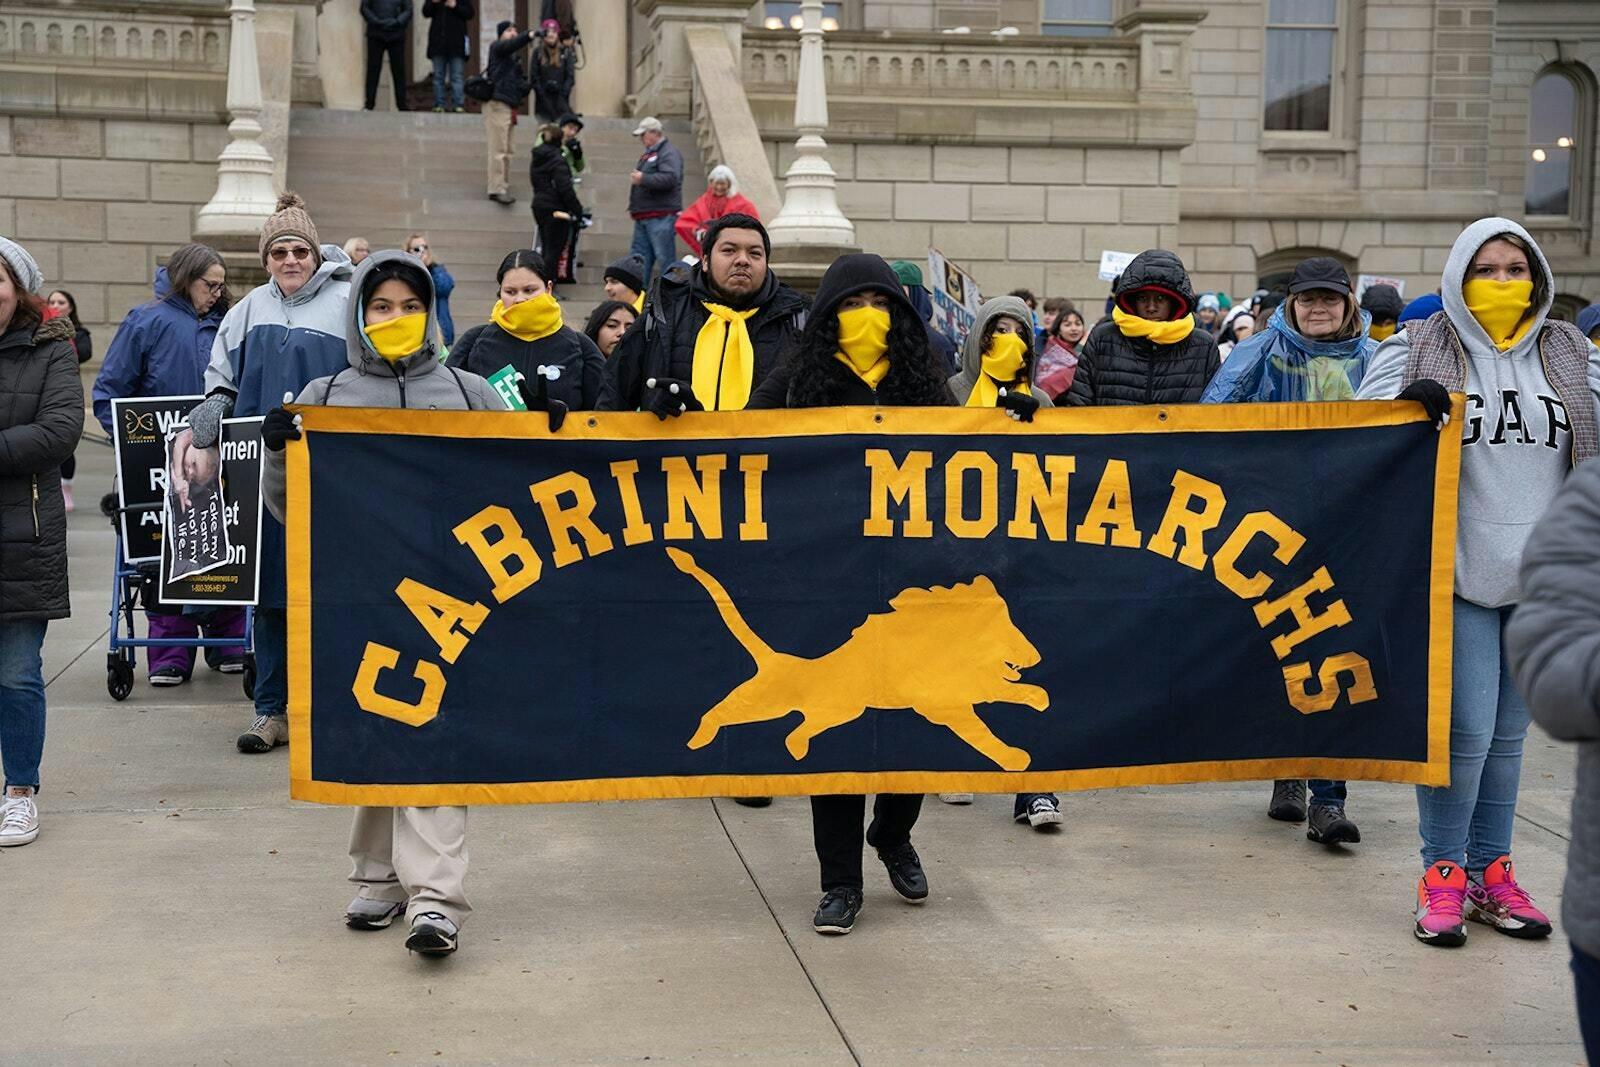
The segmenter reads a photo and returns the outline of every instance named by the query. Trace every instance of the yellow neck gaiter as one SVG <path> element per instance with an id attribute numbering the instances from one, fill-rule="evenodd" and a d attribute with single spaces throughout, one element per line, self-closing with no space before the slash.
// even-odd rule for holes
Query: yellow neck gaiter
<path id="1" fill-rule="evenodd" d="M 1498 281 L 1490 279 L 1473 279 L 1464 283 L 1462 289 L 1463 297 L 1468 309 L 1500 351 L 1507 351 L 1519 342 L 1531 326 L 1534 316 L 1530 315 L 1533 281 Z"/>
<path id="2" fill-rule="evenodd" d="M 646 295 L 643 291 L 639 291 L 632 304 L 636 314 L 642 313 Z"/>
<path id="3" fill-rule="evenodd" d="M 981 358 L 981 372 L 967 402 L 967 406 L 992 407 L 998 405 L 998 390 L 1003 386 L 1009 390 L 1025 393 L 1032 393 L 1028 383 L 1016 381 L 1025 375 L 1028 344 L 1021 335 L 996 333 Z"/>
<path id="4" fill-rule="evenodd" d="M 887 353 L 887 336 L 890 326 L 890 316 L 887 310 L 868 306 L 838 313 L 838 337 L 839 349 L 834 356 L 873 389 L 877 388 L 890 369 L 890 363 Z"/>
<path id="5" fill-rule="evenodd" d="M 1114 307 L 1112 313 L 1115 324 L 1125 337 L 1144 337 L 1156 344 L 1175 344 L 1187 338 L 1194 329 L 1195 323 L 1193 315 L 1187 315 L 1175 320 L 1167 321 L 1148 320 L 1124 311 L 1119 307 Z"/>
<path id="6" fill-rule="evenodd" d="M 372 348 L 380 357 L 392 363 L 415 354 L 423 347 L 428 316 L 424 313 L 415 313 L 364 327 L 363 332 Z"/>
<path id="7" fill-rule="evenodd" d="M 1392 323 L 1387 325 L 1374 325 L 1369 328 L 1368 336 L 1375 341 L 1381 342 L 1394 334 L 1397 329 L 1397 325 Z"/>
<path id="8" fill-rule="evenodd" d="M 498 325 L 508 333 L 522 341 L 533 341 L 550 335 L 561 329 L 563 322 L 561 307 L 552 295 L 547 292 L 507 308 L 502 301 L 497 301 L 491 313 L 491 321 Z"/>
<path id="9" fill-rule="evenodd" d="M 694 347 L 691 380 L 692 390 L 706 410 L 739 410 L 744 408 L 752 389 L 754 366 L 754 349 L 747 327 L 747 320 L 758 311 L 758 306 L 740 312 L 721 304 L 703 302 L 709 316 L 697 335 Z"/>

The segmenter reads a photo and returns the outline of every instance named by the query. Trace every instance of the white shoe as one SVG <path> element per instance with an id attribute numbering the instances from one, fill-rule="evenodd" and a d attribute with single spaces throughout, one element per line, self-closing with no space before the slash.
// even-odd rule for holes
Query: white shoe
<path id="1" fill-rule="evenodd" d="M 345 916 L 345 924 L 352 929 L 371 930 L 388 928 L 396 918 L 403 917 L 406 909 L 406 901 L 388 901 L 357 896 L 348 905 Z"/>
<path id="2" fill-rule="evenodd" d="M 39 812 L 33 796 L 29 795 L 7 795 L 0 804 L 0 847 L 28 845 L 37 838 L 40 830 Z"/>
<path id="3" fill-rule="evenodd" d="M 939 798 L 943 803 L 954 805 L 965 805 L 972 804 L 974 800 L 974 793 L 939 793 Z"/>

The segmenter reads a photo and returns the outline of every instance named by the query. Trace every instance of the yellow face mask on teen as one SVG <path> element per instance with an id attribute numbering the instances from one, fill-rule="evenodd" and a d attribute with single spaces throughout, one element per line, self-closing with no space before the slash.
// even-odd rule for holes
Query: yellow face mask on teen
<path id="1" fill-rule="evenodd" d="M 887 336 L 890 326 L 890 316 L 888 310 L 867 306 L 837 313 L 839 352 L 858 375 L 866 376 L 879 362 L 886 362 Z"/>
<path id="2" fill-rule="evenodd" d="M 367 326 L 362 330 L 374 351 L 390 363 L 414 355 L 423 347 L 428 316 L 424 313 L 414 313 Z"/>
<path id="3" fill-rule="evenodd" d="M 523 341 L 532 341 L 554 333 L 563 326 L 561 306 L 549 291 L 507 308 L 502 301 L 497 301 L 491 313 L 491 320 L 509 333 Z"/>
<path id="4" fill-rule="evenodd" d="M 1463 298 L 1469 311 L 1500 350 L 1505 351 L 1514 346 L 1527 331 L 1533 320 L 1529 313 L 1533 289 L 1533 281 L 1499 281 L 1491 279 L 1474 279 L 1463 283 L 1462 290 Z"/>
<path id="5" fill-rule="evenodd" d="M 1368 334 L 1371 339 L 1381 342 L 1396 333 L 1397 327 L 1395 323 L 1389 323 L 1384 325 L 1379 325 L 1375 324 L 1370 327 Z"/>

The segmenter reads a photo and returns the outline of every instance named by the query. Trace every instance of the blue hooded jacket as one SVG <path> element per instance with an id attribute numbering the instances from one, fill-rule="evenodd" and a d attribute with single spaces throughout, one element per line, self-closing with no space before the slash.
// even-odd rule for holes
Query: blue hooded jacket
<path id="1" fill-rule="evenodd" d="M 1291 402 L 1353 399 L 1378 344 L 1367 335 L 1372 319 L 1367 311 L 1359 311 L 1361 330 L 1356 336 L 1336 341 L 1318 341 L 1305 337 L 1287 322 L 1287 301 L 1275 308 L 1266 329 L 1237 344 L 1202 396 L 1201 403 Z"/>
<path id="2" fill-rule="evenodd" d="M 153 282 L 154 300 L 131 309 L 117 330 L 92 389 L 93 411 L 100 424 L 111 434 L 111 399 L 121 398 L 203 394 L 204 375 L 222 316 L 221 308 L 200 317 L 186 295 L 173 292 L 166 267 L 157 269 Z"/>

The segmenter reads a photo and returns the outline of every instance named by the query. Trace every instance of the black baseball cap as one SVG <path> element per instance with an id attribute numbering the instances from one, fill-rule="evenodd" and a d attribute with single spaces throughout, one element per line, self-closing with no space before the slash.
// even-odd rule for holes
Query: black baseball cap
<path id="1" fill-rule="evenodd" d="M 1353 290 L 1346 270 L 1338 261 L 1330 257 L 1314 257 L 1301 262 L 1294 270 L 1289 287 L 1289 293 L 1294 294 L 1313 289 L 1327 289 L 1353 297 Z"/>

